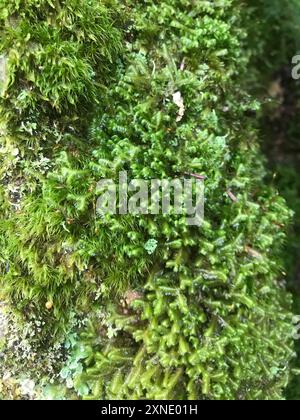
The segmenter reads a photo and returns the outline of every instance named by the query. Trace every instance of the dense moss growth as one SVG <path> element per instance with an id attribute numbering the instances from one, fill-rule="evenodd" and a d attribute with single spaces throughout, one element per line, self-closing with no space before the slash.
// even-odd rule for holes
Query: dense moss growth
<path id="1" fill-rule="evenodd" d="M 294 64 L 291 58 L 300 53 L 300 5 L 298 0 L 257 0 L 251 1 L 251 5 L 255 4 L 260 9 L 260 31 L 256 27 L 251 37 L 253 41 L 253 46 L 261 45 L 261 54 L 254 56 L 254 65 L 257 70 L 255 82 L 255 94 L 261 96 L 264 103 L 263 110 L 260 116 L 262 131 L 261 141 L 264 152 L 268 158 L 268 165 L 274 175 L 273 182 L 286 200 L 289 207 L 294 211 L 293 222 L 289 227 L 288 240 L 285 249 L 284 257 L 288 288 L 292 291 L 294 299 L 294 313 L 300 314 L 299 264 L 300 236 L 300 193 L 299 170 L 300 166 L 299 143 L 300 126 L 298 117 L 300 110 L 300 82 L 292 78 Z M 296 376 L 290 384 L 286 394 L 288 399 L 299 399 L 300 391 L 299 376 Z M 299 339 L 297 345 L 298 356 L 295 362 L 298 369 L 300 365 Z M 253 71 L 251 70 L 252 78 L 253 82 Z M 266 101 L 266 92 L 268 96 Z"/>
<path id="2" fill-rule="evenodd" d="M 118 55 L 122 48 L 122 25 L 121 12 L 114 2 L 96 1 L 56 1 L 36 0 L 23 2 L 2 0 L 0 15 L 0 50 L 3 72 L 0 103 L 1 129 L 1 210 L 0 235 L 2 244 L 0 262 L 3 284 L 17 307 L 24 309 L 30 304 L 36 312 L 41 312 L 46 302 L 55 299 L 64 303 L 63 313 L 68 317 L 65 310 L 70 303 L 70 297 L 78 279 L 73 271 L 66 277 L 68 270 L 68 226 L 73 208 L 73 199 L 65 195 L 64 199 L 72 201 L 69 207 L 65 206 L 60 213 L 60 197 L 64 192 L 56 189 L 47 199 L 48 187 L 41 182 L 49 178 L 49 184 L 54 176 L 48 173 L 62 161 L 60 154 L 64 149 L 72 156 L 80 156 L 82 149 L 88 151 L 89 138 L 88 127 L 95 108 L 104 106 L 105 86 L 113 73 Z M 65 176 L 71 179 L 72 175 L 65 170 Z M 80 181 L 80 174 L 75 174 L 76 181 Z M 74 198 L 77 191 L 72 190 Z"/>
<path id="3" fill-rule="evenodd" d="M 250 116 L 258 105 L 236 85 L 246 70 L 248 53 L 241 49 L 247 34 L 243 31 L 241 10 L 235 2 L 207 3 L 167 2 L 145 2 L 141 7 L 134 2 L 136 39 L 128 54 L 129 65 L 118 85 L 112 91 L 113 109 L 102 118 L 96 133 L 100 143 L 99 156 L 112 162 L 112 167 L 120 169 L 120 156 L 134 178 L 169 177 L 189 171 L 206 175 L 206 211 L 205 222 L 201 229 L 188 228 L 184 220 L 169 217 L 141 218 L 139 223 L 146 232 L 145 239 L 154 238 L 159 243 L 160 263 L 154 266 L 146 282 L 144 299 L 136 301 L 137 315 L 121 328 L 117 319 L 116 329 L 128 332 L 142 346 L 131 364 L 122 362 L 129 355 L 122 340 L 119 350 L 111 350 L 111 342 L 103 351 L 97 342 L 95 358 L 88 357 L 88 369 L 83 377 L 87 384 L 95 382 L 94 398 L 163 398 L 262 399 L 281 398 L 281 390 L 288 382 L 287 361 L 292 357 L 290 301 L 284 290 L 278 255 L 289 214 L 284 202 L 272 189 L 264 186 L 261 181 L 265 175 L 257 143 L 257 134 Z M 181 123 L 176 119 L 177 111 L 171 96 L 178 91 L 183 95 L 186 111 Z M 112 369 L 114 358 L 119 360 L 115 365 L 115 375 Z M 99 384 L 99 377 L 103 377 L 103 389 Z"/>
<path id="4" fill-rule="evenodd" d="M 120 36 L 114 25 L 122 23 L 112 2 L 74 2 L 70 0 L 54 10 L 50 1 L 26 2 L 25 15 L 10 24 L 16 9 L 7 8 L 1 19 L 6 22 L 1 40 L 1 50 L 8 58 L 8 80 L 0 105 L 5 127 L 2 138 L 4 146 L 0 232 L 2 284 L 8 296 L 24 314 L 43 314 L 51 333 L 66 326 L 71 309 L 92 311 L 88 327 L 72 346 L 70 360 L 60 374 L 80 396 L 89 399 L 280 399 L 290 376 L 289 364 L 293 356 L 291 298 L 286 291 L 281 252 L 291 214 L 285 202 L 265 180 L 267 174 L 259 146 L 255 115 L 260 105 L 243 86 L 249 63 L 262 48 L 255 49 L 247 37 L 253 9 L 233 0 L 199 1 L 174 0 L 156 1 L 127 1 L 126 6 L 133 23 L 129 29 L 122 61 L 117 63 L 117 76 L 105 91 L 98 84 L 107 81 L 107 66 L 120 48 Z M 117 180 L 121 170 L 126 170 L 131 179 L 174 179 L 193 172 L 205 177 L 205 220 L 201 227 L 189 226 L 185 215 L 113 215 L 103 218 L 96 213 L 96 184 L 102 177 Z M 23 38 L 30 46 L 19 45 L 22 60 L 16 58 L 11 41 Z M 36 10 L 41 10 L 41 22 L 27 26 L 27 20 L 35 22 Z M 86 117 L 94 110 L 94 118 L 88 131 Z M 42 74 L 35 67 L 47 65 L 50 71 Z M 181 95 L 180 111 L 173 95 Z"/>
<path id="5" fill-rule="evenodd" d="M 265 106 L 263 116 L 263 128 L 265 133 L 264 144 L 264 150 L 269 159 L 269 165 L 276 175 L 276 184 L 285 198 L 289 206 L 294 212 L 293 223 L 289 230 L 288 242 L 285 251 L 285 264 L 288 275 L 288 287 L 293 292 L 294 300 L 294 310 L 295 314 L 300 314 L 300 289 L 299 284 L 300 264 L 300 187 L 299 175 L 300 161 L 299 144 L 300 126 L 299 122 L 300 102 L 300 82 L 291 78 L 293 64 L 291 58 L 300 52 L 300 4 L 296 0 L 283 3 L 283 11 L 276 15 L 272 13 L 269 23 L 270 38 L 274 40 L 263 56 L 269 58 L 269 74 L 272 69 L 271 80 L 271 88 L 273 99 L 271 104 Z M 296 375 L 287 388 L 286 396 L 288 400 L 300 400 L 300 378 Z M 298 339 L 296 348 L 298 355 L 294 365 L 299 369 L 300 365 L 300 343 Z M 275 40 L 281 39 L 281 48 L 276 47 Z M 267 75 L 265 68 L 261 68 L 261 73 Z M 269 2 L 269 10 L 273 3 Z M 274 86 L 280 88 L 274 90 Z"/>
<path id="6" fill-rule="evenodd" d="M 44 117 L 51 127 L 63 113 L 64 121 L 72 124 L 81 112 L 89 112 L 99 100 L 99 85 L 106 82 L 105 76 L 110 69 L 115 53 L 119 51 L 121 46 L 120 32 L 112 25 L 116 15 L 112 7 L 108 10 L 104 2 L 69 1 L 65 2 L 42 0 L 20 1 L 10 1 L 2 0 L 0 16 L 1 30 L 1 51 L 7 59 L 7 77 L 2 87 L 1 114 L 7 128 L 11 134 L 16 133 L 26 141 L 29 137 L 24 132 L 35 124 L 40 128 Z"/>

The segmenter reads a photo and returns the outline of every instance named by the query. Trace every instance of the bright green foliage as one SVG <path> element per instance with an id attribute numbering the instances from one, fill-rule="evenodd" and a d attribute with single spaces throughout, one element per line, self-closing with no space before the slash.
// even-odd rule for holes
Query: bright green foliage
<path id="1" fill-rule="evenodd" d="M 42 311 L 47 301 L 54 301 L 54 315 L 61 321 L 69 316 L 65 309 L 75 305 L 90 309 L 90 305 L 99 297 L 99 292 L 104 293 L 119 290 L 125 291 L 129 284 L 134 282 L 147 268 L 150 263 L 147 252 L 143 245 L 143 234 L 136 231 L 137 225 L 132 217 L 119 220 L 103 221 L 96 213 L 96 194 L 95 181 L 103 176 L 103 169 L 100 162 L 95 162 L 92 157 L 86 168 L 82 169 L 77 159 L 69 157 L 64 151 L 56 161 L 57 170 L 50 173 L 42 183 L 42 190 L 40 194 L 29 197 L 23 201 L 22 211 L 12 216 L 9 221 L 3 223 L 3 229 L 9 239 L 3 252 L 10 264 L 10 270 L 6 273 L 4 286 L 12 298 L 21 307 L 25 308 L 33 304 L 37 306 L 35 310 Z"/>
<path id="2" fill-rule="evenodd" d="M 61 377 L 74 376 L 77 393 L 85 398 L 208 399 L 280 399 L 289 378 L 289 363 L 293 355 L 291 301 L 285 290 L 284 275 L 281 268 L 280 252 L 290 214 L 283 199 L 263 182 L 265 174 L 252 114 L 260 107 L 240 85 L 253 52 L 247 48 L 248 9 L 243 9 L 238 0 L 192 1 L 183 0 L 143 1 L 129 0 L 134 26 L 124 60 L 118 71 L 119 80 L 108 88 L 105 110 L 96 117 L 85 147 L 71 131 L 63 138 L 76 146 L 59 154 L 39 178 L 40 188 L 21 201 L 17 212 L 2 225 L 0 233 L 7 237 L 2 267 L 3 273 L 9 260 L 9 266 L 3 282 L 11 299 L 28 310 L 41 310 L 47 300 L 54 303 L 54 315 L 61 325 L 71 306 L 85 306 L 100 297 L 107 320 L 102 326 L 91 324 L 83 336 Z M 186 173 L 197 173 L 206 176 L 206 220 L 200 228 L 188 226 L 185 216 L 164 215 L 154 216 L 110 216 L 104 219 L 95 213 L 96 182 L 103 178 L 117 179 L 120 170 L 127 170 L 130 178 L 151 179 L 184 177 Z M 65 99 L 57 102 L 51 92 L 52 107 L 64 115 Z M 180 91 L 185 108 L 179 110 L 172 96 Z M 123 292 L 125 307 L 116 291 Z M 46 164 L 35 162 L 41 168 Z"/>
<path id="3" fill-rule="evenodd" d="M 7 76 L 2 88 L 1 109 L 1 116 L 8 128 L 9 134 L 13 133 L 28 143 L 28 128 L 34 129 L 35 144 L 39 138 L 37 134 L 45 123 L 51 127 L 58 123 L 59 115 L 63 117 L 59 124 L 76 124 L 80 112 L 89 113 L 93 105 L 100 101 L 99 88 L 106 80 L 106 76 L 115 57 L 121 46 L 120 33 L 113 23 L 115 13 L 113 8 L 108 10 L 103 1 L 69 0 L 65 2 L 46 0 L 15 1 L 1 0 L 0 6 L 0 51 L 7 60 Z"/>
<path id="4" fill-rule="evenodd" d="M 98 158 L 108 160 L 113 171 L 111 177 L 116 179 L 118 170 L 127 169 L 132 178 L 173 178 L 189 172 L 206 175 L 206 220 L 201 228 L 188 227 L 184 218 L 169 216 L 137 217 L 139 229 L 145 231 L 145 238 L 157 241 L 161 257 L 153 267 L 144 287 L 144 297 L 134 303 L 135 310 L 128 318 L 117 306 L 112 321 L 119 332 L 113 341 L 94 330 L 83 336 L 86 346 L 94 350 L 86 361 L 86 370 L 76 378 L 77 387 L 89 393 L 85 398 L 211 399 L 280 399 L 289 378 L 289 362 L 293 356 L 291 302 L 284 289 L 284 274 L 281 269 L 280 248 L 285 237 L 284 227 L 291 217 L 285 203 L 272 188 L 265 187 L 262 181 L 265 175 L 251 115 L 259 106 L 237 85 L 247 69 L 250 52 L 244 49 L 246 34 L 242 29 L 244 13 L 238 2 L 226 1 L 207 2 L 167 1 L 131 2 L 134 11 L 136 39 L 128 52 L 128 67 L 117 86 L 111 90 L 111 108 L 96 124 L 96 137 L 99 143 Z M 172 99 L 174 93 L 179 91 L 184 99 L 185 113 L 181 121 L 177 121 L 178 109 Z M 132 358 L 132 346 L 140 342 L 140 350 Z M 130 347 L 124 344 L 124 338 L 133 342 Z"/>
<path id="5" fill-rule="evenodd" d="M 70 167 L 67 155 L 61 155 L 63 149 L 69 150 L 70 158 L 79 157 L 89 141 L 87 128 L 96 105 L 100 109 L 104 104 L 106 85 L 114 73 L 115 62 L 122 47 L 121 12 L 115 1 L 83 0 L 52 1 L 44 0 L 16 1 L 0 0 L 0 54 L 1 58 L 0 135 L 1 146 L 0 195 L 0 270 L 3 284 L 18 309 L 25 308 L 41 312 L 46 302 L 54 300 L 54 295 L 59 296 L 57 300 L 65 305 L 59 315 L 68 317 L 66 310 L 76 289 L 79 273 L 83 283 L 92 283 L 91 267 L 84 266 L 85 258 L 81 253 L 73 271 L 72 246 L 80 240 L 84 243 L 83 224 L 79 224 L 72 235 L 68 227 L 76 204 L 80 215 L 85 209 L 84 199 L 79 197 L 90 177 L 74 189 L 74 182 L 81 182 L 85 175 L 82 171 L 77 174 L 67 167 L 59 178 L 54 172 L 49 177 L 49 185 L 43 185 L 51 168 L 59 167 L 60 162 Z M 57 177 L 63 188 L 57 186 L 54 181 Z M 64 195 L 67 188 L 73 192 Z M 91 242 L 85 246 L 92 248 Z M 58 290 L 62 290 L 60 297 Z"/>
<path id="6" fill-rule="evenodd" d="M 294 210 L 293 224 L 289 230 L 289 236 L 284 258 L 289 289 L 294 293 L 294 310 L 296 314 L 300 313 L 299 265 L 300 255 L 300 216 L 299 141 L 300 126 L 298 116 L 300 109 L 300 82 L 291 78 L 291 63 L 292 57 L 300 52 L 300 4 L 298 0 L 251 0 L 251 4 L 259 5 L 261 15 L 265 16 L 261 19 L 260 30 L 254 26 L 252 36 L 254 49 L 259 43 L 263 51 L 255 59 L 255 65 L 259 73 L 254 86 L 259 85 L 265 96 L 265 88 L 272 82 L 279 85 L 281 90 L 270 104 L 269 100 L 263 110 L 264 150 L 268 157 L 272 170 L 276 174 L 275 183 L 281 194 L 286 200 L 289 207 Z M 300 379 L 298 375 L 289 385 L 286 395 L 288 399 L 299 400 L 300 392 Z M 295 364 L 298 369 L 300 365 L 300 342 L 298 339 L 297 346 L 298 356 Z"/>

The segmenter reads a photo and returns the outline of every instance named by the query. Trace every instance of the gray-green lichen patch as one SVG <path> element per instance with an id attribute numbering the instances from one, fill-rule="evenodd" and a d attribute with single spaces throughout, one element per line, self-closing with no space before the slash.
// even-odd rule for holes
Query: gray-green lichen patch
<path id="1" fill-rule="evenodd" d="M 4 55 L 0 55 L 0 94 L 3 94 L 4 87 L 7 81 L 7 72 L 8 74 L 7 67 L 7 57 Z"/>
<path id="2" fill-rule="evenodd" d="M 0 340 L 5 336 L 7 328 L 7 317 L 5 311 L 6 307 L 5 303 L 1 302 L 0 303 Z"/>

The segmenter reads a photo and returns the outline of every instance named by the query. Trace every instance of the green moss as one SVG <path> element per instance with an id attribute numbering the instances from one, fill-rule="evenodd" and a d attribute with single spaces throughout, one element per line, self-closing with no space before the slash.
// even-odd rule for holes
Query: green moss
<path id="1" fill-rule="evenodd" d="M 20 158 L 9 177 L 9 183 L 16 188 L 16 165 L 29 183 L 13 202 L 17 211 L 7 210 L 0 227 L 0 233 L 4 240 L 1 269 L 6 292 L 12 301 L 24 312 L 43 312 L 50 328 L 62 328 L 71 308 L 93 308 L 94 301 L 100 299 L 105 317 L 102 330 L 92 323 L 82 336 L 80 359 L 84 373 L 74 372 L 74 385 L 80 396 L 90 399 L 280 399 L 289 379 L 289 364 L 293 356 L 291 297 L 286 293 L 281 251 L 291 213 L 275 189 L 268 185 L 253 114 L 259 109 L 259 103 L 242 87 L 254 49 L 246 39 L 250 9 L 230 0 L 189 2 L 185 0 L 127 2 L 134 22 L 124 58 L 117 71 L 118 80 L 111 83 L 105 95 L 105 106 L 100 107 L 85 143 L 81 142 L 86 125 L 82 113 L 86 103 L 95 103 L 95 92 L 90 84 L 91 72 L 83 71 L 88 97 L 83 94 L 80 82 L 74 103 L 63 95 L 56 100 L 57 85 L 51 68 L 49 79 L 50 87 L 47 98 L 42 84 L 35 85 L 32 105 L 21 96 L 21 115 L 23 119 L 39 100 L 44 125 L 44 114 L 52 122 L 52 112 L 60 121 L 53 137 L 44 137 L 51 163 L 36 157 L 26 166 Z M 127 170 L 130 178 L 151 179 L 184 177 L 187 172 L 205 175 L 206 220 L 200 228 L 188 226 L 185 216 L 164 215 L 99 217 L 96 213 L 96 182 L 103 178 L 117 179 L 120 170 Z M 81 48 L 77 32 L 70 35 L 67 29 L 68 42 L 84 54 L 90 50 Z M 180 118 L 172 96 L 180 91 L 185 109 Z M 7 125 L 21 127 L 18 114 L 6 115 Z M 36 126 L 26 125 L 24 137 L 30 141 Z M 100 59 L 92 50 L 88 56 L 88 65 Z M 47 301 L 54 304 L 52 313 L 43 309 Z M 126 302 L 126 296 L 131 292 L 136 297 Z M 69 109 L 75 121 L 70 127 Z M 120 301 L 125 294 L 125 308 Z M 17 154 L 13 147 L 9 155 Z M 149 253 L 149 243 L 155 244 Z"/>
<path id="2" fill-rule="evenodd" d="M 1 208 L 0 231 L 1 256 L 0 263 L 2 286 L 11 298 L 16 308 L 49 316 L 45 308 L 45 303 L 56 298 L 55 315 L 63 321 L 68 315 L 66 310 L 76 292 L 79 274 L 87 273 L 83 281 L 89 284 L 88 276 L 93 267 L 85 265 L 85 258 L 80 255 L 75 270 L 70 251 L 78 240 L 84 241 L 84 235 L 76 228 L 73 237 L 68 227 L 76 200 L 80 201 L 80 215 L 85 209 L 85 204 L 79 196 L 89 179 L 82 170 L 73 176 L 68 157 L 59 157 L 63 150 L 78 157 L 90 142 L 88 129 L 95 107 L 99 110 L 105 106 L 105 86 L 113 76 L 122 44 L 123 20 L 120 7 L 113 1 L 55 1 L 35 0 L 27 2 L 2 0 L 0 15 L 0 53 L 3 65 L 0 105 L 1 167 L 0 173 L 1 187 Z M 60 178 L 57 172 L 61 162 L 68 167 Z M 76 182 L 84 181 L 77 191 L 70 192 Z M 62 189 L 57 186 L 55 177 L 63 184 Z"/>
<path id="3" fill-rule="evenodd" d="M 2 0 L 0 19 L 1 29 L 0 50 L 7 62 L 7 74 L 2 91 L 1 104 L 1 115 L 9 131 L 17 135 L 27 127 L 37 124 L 35 130 L 39 131 L 47 120 L 52 126 L 57 118 L 65 123 L 72 124 L 79 119 L 80 112 L 90 113 L 91 109 L 99 102 L 99 87 L 105 83 L 115 57 L 121 46 L 120 32 L 114 25 L 114 21 L 118 16 L 114 8 L 107 9 L 104 1 L 74 1 L 70 0 L 66 2 L 41 0 L 27 1 L 10 1 Z"/>
<path id="4" fill-rule="evenodd" d="M 187 172 L 206 175 L 206 209 L 205 222 L 200 229 L 188 227 L 184 217 L 177 219 L 170 216 L 137 217 L 138 231 L 156 240 L 160 258 L 156 257 L 149 276 L 141 278 L 139 284 L 144 286 L 144 297 L 135 302 L 130 318 L 118 307 L 114 309 L 111 322 L 119 332 L 113 341 L 95 331 L 82 339 L 93 348 L 93 356 L 87 359 L 85 373 L 76 377 L 77 382 L 91 390 L 86 399 L 116 398 L 127 399 L 281 399 L 289 378 L 289 361 L 293 358 L 291 298 L 285 291 L 285 276 L 280 255 L 285 236 L 285 227 L 290 221 L 291 214 L 282 198 L 264 180 L 266 173 L 261 155 L 253 113 L 259 105 L 240 87 L 253 53 L 247 49 L 245 25 L 248 20 L 247 10 L 230 1 L 213 3 L 201 2 L 195 4 L 179 1 L 131 3 L 134 11 L 136 39 L 128 52 L 128 66 L 118 84 L 111 89 L 111 107 L 96 123 L 95 135 L 99 143 L 98 157 L 110 161 L 111 177 L 115 179 L 119 170 L 127 168 L 132 178 L 171 178 Z M 173 94 L 180 91 L 185 103 L 185 114 L 181 122 L 177 121 L 177 109 L 172 100 Z M 139 351 L 132 357 L 134 343 L 140 343 Z M 123 339 L 132 343 L 128 351 Z M 230 198 L 228 191 L 232 192 L 237 200 Z"/>
<path id="5" fill-rule="evenodd" d="M 274 174 L 274 182 L 281 194 L 286 200 L 289 207 L 294 211 L 293 222 L 289 227 L 287 245 L 286 243 L 284 258 L 287 275 L 288 287 L 293 293 L 294 303 L 294 312 L 299 315 L 299 255 L 300 243 L 299 239 L 300 225 L 300 193 L 299 170 L 299 138 L 300 128 L 298 118 L 300 99 L 299 81 L 292 79 L 292 57 L 300 52 L 300 9 L 298 1 L 281 0 L 275 1 L 267 0 L 261 1 L 250 2 L 258 7 L 261 18 L 260 31 L 253 30 L 252 38 L 254 49 L 260 43 L 263 53 L 255 57 L 254 65 L 257 70 L 256 80 L 253 84 L 260 95 L 264 98 L 268 89 L 272 94 L 272 100 L 265 103 L 261 117 L 261 124 L 264 135 L 263 142 L 263 150 L 269 160 L 268 164 Z M 300 389 L 298 375 L 291 381 L 286 393 L 287 399 L 298 400 Z M 299 341 L 296 343 L 298 356 L 294 367 L 300 368 Z M 249 73 L 253 76 L 252 67 Z"/>

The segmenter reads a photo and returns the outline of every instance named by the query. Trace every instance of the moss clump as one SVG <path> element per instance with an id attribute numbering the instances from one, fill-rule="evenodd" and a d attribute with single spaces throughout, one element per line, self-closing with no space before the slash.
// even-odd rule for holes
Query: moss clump
<path id="1" fill-rule="evenodd" d="M 7 63 L 7 74 L 2 85 L 1 108 L 1 116 L 10 135 L 14 135 L 28 143 L 28 134 L 25 129 L 37 125 L 33 132 L 40 131 L 46 125 L 52 127 L 55 122 L 74 124 L 74 119 L 85 121 L 79 118 L 81 112 L 89 113 L 100 100 L 98 86 L 105 83 L 113 61 L 121 46 L 120 31 L 113 25 L 117 16 L 114 8 L 107 9 L 104 1 L 75 1 L 70 0 L 66 2 L 42 0 L 20 1 L 2 0 L 0 16 L 1 31 L 0 36 L 0 53 Z M 33 144 L 37 144 L 38 136 L 32 139 Z"/>
<path id="2" fill-rule="evenodd" d="M 68 278 L 64 274 L 70 270 L 69 261 L 70 251 L 60 231 L 65 232 L 66 241 L 70 232 L 68 227 L 71 208 L 63 207 L 60 213 L 60 191 L 56 189 L 48 199 L 43 193 L 51 188 L 44 185 L 45 180 L 50 183 L 56 174 L 49 174 L 61 161 L 60 153 L 64 150 L 73 156 L 80 156 L 89 143 L 88 127 L 95 108 L 104 107 L 106 85 L 113 75 L 122 45 L 122 26 L 121 9 L 115 2 L 70 0 L 62 2 L 41 0 L 21 1 L 1 1 L 0 16 L 0 54 L 1 58 L 0 135 L 1 146 L 0 195 L 0 240 L 1 248 L 0 267 L 2 286 L 8 293 L 16 308 L 50 316 L 45 307 L 46 302 L 54 300 L 54 296 L 61 294 L 61 299 L 64 303 L 64 310 L 57 314 L 57 304 L 53 313 L 62 318 L 69 317 L 65 309 L 70 305 L 70 297 L 79 279 L 73 271 Z M 76 181 L 81 181 L 80 175 L 75 174 Z M 87 271 L 86 267 L 80 267 L 80 272 Z"/>
<path id="3" fill-rule="evenodd" d="M 94 155 L 102 162 L 109 162 L 109 169 L 103 169 L 103 176 L 116 179 L 120 170 L 127 169 L 132 178 L 173 178 L 188 172 L 206 175 L 206 219 L 200 229 L 187 226 L 186 219 L 169 216 L 136 216 L 136 239 L 143 233 L 144 238 L 135 254 L 131 255 L 133 265 L 143 256 L 142 245 L 151 238 L 158 244 L 152 257 L 153 263 L 149 276 L 141 276 L 137 287 L 143 287 L 143 297 L 136 300 L 128 315 L 118 305 L 112 310 L 111 323 L 116 332 L 116 337 L 94 328 L 81 338 L 87 347 L 94 350 L 86 360 L 84 374 L 74 376 L 87 399 L 115 398 L 128 399 L 280 399 L 289 379 L 289 362 L 293 356 L 291 298 L 285 291 L 285 276 L 280 258 L 280 251 L 291 214 L 282 198 L 262 181 L 267 176 L 258 143 L 256 123 L 252 118 L 259 106 L 241 86 L 254 50 L 246 49 L 249 10 L 232 1 L 193 3 L 179 0 L 159 2 L 130 2 L 134 15 L 136 39 L 128 50 L 128 64 L 118 84 L 111 89 L 111 105 L 104 116 L 96 120 L 94 134 L 100 145 Z M 172 98 L 175 92 L 180 92 L 185 106 L 184 115 L 178 121 L 178 109 Z M 124 218 L 115 217 L 102 228 L 121 232 Z M 122 246 L 122 240 L 115 244 L 115 255 Z M 132 355 L 138 343 L 140 348 Z"/>

